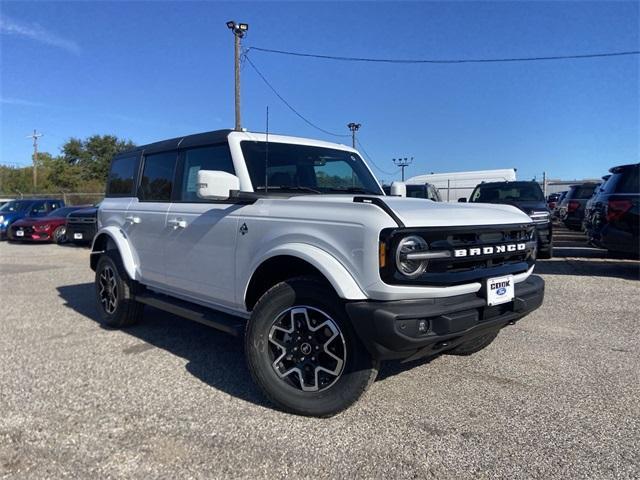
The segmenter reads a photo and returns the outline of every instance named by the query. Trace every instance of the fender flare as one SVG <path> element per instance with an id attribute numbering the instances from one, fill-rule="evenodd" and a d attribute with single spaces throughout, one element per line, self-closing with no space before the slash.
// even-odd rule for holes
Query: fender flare
<path id="1" fill-rule="evenodd" d="M 323 250 L 312 245 L 300 243 L 289 243 L 281 245 L 269 250 L 260 256 L 258 260 L 253 263 L 251 269 L 251 274 L 245 282 L 243 298 L 246 302 L 248 288 L 255 273 L 262 264 L 271 258 L 279 256 L 290 256 L 298 258 L 310 264 L 322 273 L 332 286 L 340 298 L 348 300 L 365 300 L 368 298 L 345 267 L 335 257 Z"/>
<path id="2" fill-rule="evenodd" d="M 108 226 L 100 229 L 95 236 L 92 245 L 92 263 L 97 260 L 93 258 L 97 253 L 101 253 L 104 249 L 99 246 L 100 242 L 104 241 L 105 236 L 109 238 L 116 246 L 122 260 L 123 265 L 129 277 L 134 280 L 139 280 L 138 267 L 139 264 L 137 256 L 131 247 L 124 232 L 120 228 L 113 226 Z"/>

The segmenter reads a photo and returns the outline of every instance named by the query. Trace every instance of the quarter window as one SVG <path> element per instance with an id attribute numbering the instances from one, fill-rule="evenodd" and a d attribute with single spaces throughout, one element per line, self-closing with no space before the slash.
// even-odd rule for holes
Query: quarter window
<path id="1" fill-rule="evenodd" d="M 177 156 L 176 152 L 165 152 L 157 154 L 147 155 L 144 162 L 144 169 L 140 185 L 140 199 L 143 201 L 148 201 L 167 202 L 171 200 L 175 168 Z"/>
<path id="2" fill-rule="evenodd" d="M 107 194 L 115 196 L 129 196 L 133 195 L 135 173 L 137 165 L 137 156 L 133 155 L 127 156 L 117 157 L 112 160 L 112 162 L 107 185 Z"/>
<path id="3" fill-rule="evenodd" d="M 235 174 L 233 164 L 228 145 L 223 143 L 223 145 L 211 146 L 189 149 L 184 152 L 184 167 L 182 179 L 181 200 L 185 202 L 204 202 L 208 200 L 200 199 L 197 195 L 197 174 L 199 170 L 208 170 L 223 171 L 228 173 Z"/>
<path id="4" fill-rule="evenodd" d="M 627 169 L 621 173 L 621 178 L 618 184 L 617 193 L 640 193 L 640 167 L 632 167 Z"/>

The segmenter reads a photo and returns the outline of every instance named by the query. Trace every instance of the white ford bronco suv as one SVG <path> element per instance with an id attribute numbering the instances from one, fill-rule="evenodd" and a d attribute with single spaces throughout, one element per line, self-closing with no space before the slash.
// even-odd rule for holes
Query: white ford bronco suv
<path id="1" fill-rule="evenodd" d="M 330 416 L 352 405 L 375 379 L 381 359 L 411 360 L 444 352 L 467 355 L 486 347 L 502 329 L 542 305 L 545 282 L 533 273 L 536 254 L 535 228 L 529 217 L 514 206 L 438 203 L 423 199 L 387 196 L 357 151 L 346 146 L 300 138 L 225 130 L 187 136 L 146 145 L 116 156 L 111 163 L 105 200 L 99 206 L 97 234 L 92 245 L 90 265 L 95 272 L 96 299 L 102 322 L 111 327 L 124 327 L 140 320 L 146 304 L 244 337 L 248 367 L 256 383 L 273 403 L 288 411 L 306 415 Z"/>

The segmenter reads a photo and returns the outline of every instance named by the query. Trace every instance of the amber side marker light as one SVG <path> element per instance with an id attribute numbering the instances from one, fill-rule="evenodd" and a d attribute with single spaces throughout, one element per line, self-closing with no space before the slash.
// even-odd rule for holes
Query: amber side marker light
<path id="1" fill-rule="evenodd" d="M 379 264 L 380 268 L 382 268 L 386 266 L 386 245 L 382 240 L 379 244 Z"/>

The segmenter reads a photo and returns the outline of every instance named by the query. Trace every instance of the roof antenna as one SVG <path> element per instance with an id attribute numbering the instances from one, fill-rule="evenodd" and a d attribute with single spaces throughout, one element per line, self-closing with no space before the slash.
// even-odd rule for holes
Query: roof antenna
<path id="1" fill-rule="evenodd" d="M 268 165 L 269 143 L 269 107 L 267 104 L 266 111 L 266 134 L 265 157 L 265 187 L 264 185 L 265 194 L 268 193 Z"/>

